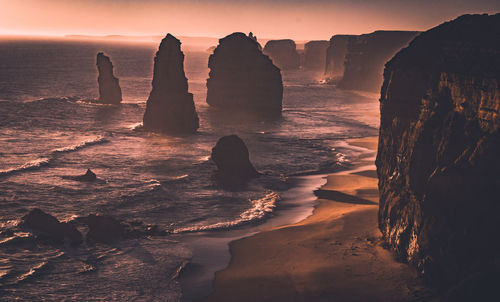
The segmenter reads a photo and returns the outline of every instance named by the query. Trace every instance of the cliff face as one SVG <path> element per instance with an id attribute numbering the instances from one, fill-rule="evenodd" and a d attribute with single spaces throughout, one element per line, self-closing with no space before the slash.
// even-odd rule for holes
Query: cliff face
<path id="1" fill-rule="evenodd" d="M 397 52 L 408 44 L 418 33 L 409 31 L 377 31 L 373 33 L 350 37 L 347 46 L 347 53 L 345 56 L 345 67 L 343 77 L 338 84 L 338 88 L 346 89 L 379 92 L 383 79 L 383 72 L 385 63 Z"/>
<path id="2" fill-rule="evenodd" d="M 113 66 L 109 58 L 101 52 L 97 54 L 97 64 L 98 72 L 99 98 L 98 102 L 106 104 L 117 104 L 121 103 L 122 99 L 122 94 L 121 89 L 119 85 L 119 81 L 113 74 Z"/>
<path id="3" fill-rule="evenodd" d="M 271 40 L 267 42 L 263 50 L 264 54 L 268 55 L 272 60 L 275 65 L 282 70 L 289 70 L 298 69 L 300 64 L 300 58 L 298 53 L 296 49 L 296 45 L 294 41 L 287 39 L 282 40 Z"/>
<path id="4" fill-rule="evenodd" d="M 168 133 L 193 133 L 199 128 L 199 122 L 194 103 L 192 94 L 188 92 L 188 85 L 183 68 L 184 56 L 180 48 L 181 42 L 169 33 L 162 41 L 154 60 L 154 71 L 152 85 L 152 90 L 148 99 L 146 109 L 143 120 L 144 128 L 148 130 L 158 131 Z"/>
<path id="5" fill-rule="evenodd" d="M 208 65 L 210 69 L 209 78 L 207 82 L 207 103 L 212 106 L 227 109 L 256 112 L 270 114 L 280 114 L 282 106 L 283 88 L 281 73 L 279 68 L 275 66 L 269 57 L 263 54 L 259 44 L 253 36 L 247 36 L 242 33 L 234 33 L 219 40 L 219 44 L 210 57 Z"/>
<path id="6" fill-rule="evenodd" d="M 492 270 L 499 270 L 500 258 L 498 234 L 500 230 L 500 200 L 498 191 L 500 180 L 500 14 L 491 16 L 483 15 L 466 15 L 425 32 L 412 41 L 408 48 L 402 50 L 386 65 L 381 96 L 381 118 L 379 146 L 376 164 L 379 177 L 380 206 L 379 211 L 379 226 L 390 247 L 396 251 L 400 258 L 413 264 L 426 279 L 438 287 L 445 288 L 458 282 L 475 286 L 483 286 L 480 275 Z M 499 274 L 495 273 L 497 282 Z"/>
<path id="7" fill-rule="evenodd" d="M 347 51 L 347 47 L 349 39 L 357 36 L 351 35 L 333 35 L 329 42 L 329 45 L 326 51 L 326 59 L 325 76 L 330 79 L 338 78 L 343 76 L 344 72 L 344 64 Z"/>
<path id="8" fill-rule="evenodd" d="M 326 65 L 326 50 L 329 45 L 329 42 L 320 40 L 321 41 L 311 41 L 306 43 L 304 49 L 304 61 L 302 65 L 305 69 L 318 70 L 324 70 Z"/>

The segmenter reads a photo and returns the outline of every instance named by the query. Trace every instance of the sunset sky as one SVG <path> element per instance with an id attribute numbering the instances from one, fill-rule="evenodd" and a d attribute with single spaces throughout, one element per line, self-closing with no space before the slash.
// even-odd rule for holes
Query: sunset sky
<path id="1" fill-rule="evenodd" d="M 496 0 L 313 0 L 306 1 L 290 0 L 138 0 L 0 0 L 0 34 L 19 35 L 55 35 L 76 34 L 99 35 L 117 34 L 124 35 L 161 35 L 169 31 L 175 35 L 220 37 L 235 31 L 253 32 L 260 37 L 306 39 L 328 39 L 332 34 L 343 33 L 359 34 L 379 29 L 394 29 L 423 30 L 465 13 L 494 13 L 500 11 L 500 1 Z"/>

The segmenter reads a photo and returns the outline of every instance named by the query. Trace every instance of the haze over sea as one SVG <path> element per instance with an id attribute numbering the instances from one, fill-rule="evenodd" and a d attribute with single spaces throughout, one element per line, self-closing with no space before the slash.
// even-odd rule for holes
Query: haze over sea
<path id="1" fill-rule="evenodd" d="M 221 113 L 209 107 L 205 102 L 209 52 L 185 52 L 185 71 L 200 119 L 200 129 L 196 135 L 176 137 L 138 131 L 151 85 L 153 57 L 158 45 L 151 43 L 125 43 L 82 40 L 22 40 L 5 38 L 0 43 L 0 299 L 104 299 L 132 300 L 141 296 L 177 301 L 180 294 L 177 273 L 189 260 L 193 252 L 184 242 L 185 233 L 196 231 L 214 232 L 251 223 L 258 223 L 272 216 L 280 207 L 280 195 L 291 187 L 289 179 L 297 174 L 330 172 L 345 168 L 360 152 L 345 144 L 346 139 L 377 135 L 378 117 L 372 114 L 378 106 L 377 95 L 340 91 L 333 86 L 320 84 L 322 72 L 298 71 L 284 73 L 284 111 L 280 119 L 264 119 L 251 116 Z M 94 213 L 107 214 L 126 221 L 155 226 L 171 235 L 126 240 L 110 246 L 98 244 L 78 247 L 56 247 L 35 242 L 30 234 L 19 232 L 16 227 L 20 217 L 36 207 L 65 221 Z M 216 184 L 213 177 L 215 166 L 209 159 L 211 150 L 219 137 L 237 133 L 247 144 L 253 165 L 265 175 L 236 190 L 224 190 Z M 123 105 L 107 106 L 85 102 L 98 96 L 95 56 L 101 50 L 111 58 L 123 92 Z M 98 182 L 82 183 L 64 178 L 64 176 L 83 174 L 89 167 L 97 174 Z"/>

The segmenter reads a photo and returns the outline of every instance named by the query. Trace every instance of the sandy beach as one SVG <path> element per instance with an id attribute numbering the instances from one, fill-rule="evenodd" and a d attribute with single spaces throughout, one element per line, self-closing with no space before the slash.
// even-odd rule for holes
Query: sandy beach
<path id="1" fill-rule="evenodd" d="M 350 145 L 366 149 L 364 155 L 353 165 L 353 169 L 329 175 L 326 184 L 314 193 L 320 197 L 312 215 L 295 224 L 267 229 L 252 236 L 234 241 L 230 243 L 231 261 L 227 268 L 216 273 L 214 284 L 215 290 L 202 301 L 410 301 L 431 300 L 431 293 L 423 286 L 413 270 L 407 265 L 397 262 L 391 253 L 382 247 L 381 234 L 377 227 L 378 193 L 374 161 L 377 145 L 377 137 L 372 137 L 348 141 Z"/>

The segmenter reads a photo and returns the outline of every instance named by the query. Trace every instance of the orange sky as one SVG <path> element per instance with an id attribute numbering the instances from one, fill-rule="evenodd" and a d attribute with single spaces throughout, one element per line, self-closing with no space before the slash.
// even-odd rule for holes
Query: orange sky
<path id="1" fill-rule="evenodd" d="M 257 36 L 271 38 L 290 38 L 302 40 L 321 39 L 329 39 L 331 35 L 341 33 L 366 33 L 378 29 L 393 29 L 424 30 L 464 13 L 493 12 L 500 11 L 500 0 L 477 0 L 473 1 L 457 0 L 422 0 L 418 1 L 400 0 L 311 0 L 307 1 L 287 0 L 250 1 L 246 0 L 141 0 L 0 0 L 0 34 L 41 35 L 54 35 L 77 34 L 100 35 L 116 34 L 127 35 L 164 35 L 167 31 L 176 35 L 221 37 L 235 31 L 254 32 Z"/>

